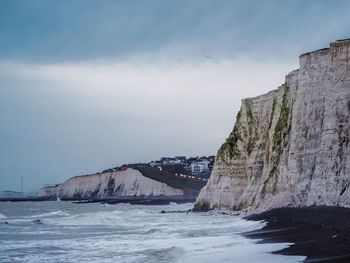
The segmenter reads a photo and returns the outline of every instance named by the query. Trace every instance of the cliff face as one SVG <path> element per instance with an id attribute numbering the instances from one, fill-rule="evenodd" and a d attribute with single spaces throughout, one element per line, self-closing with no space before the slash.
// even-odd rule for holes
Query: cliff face
<path id="1" fill-rule="evenodd" d="M 278 89 L 257 97 L 242 100 L 242 104 L 233 130 L 218 152 L 214 168 L 208 183 L 202 190 L 197 200 L 196 208 L 213 207 L 238 210 L 259 211 L 282 206 L 325 205 L 350 207 L 350 159 L 349 155 L 350 109 L 350 40 L 341 40 L 330 44 L 329 48 L 308 53 L 300 56 L 300 68 L 288 74 L 284 83 Z"/>
<path id="2" fill-rule="evenodd" d="M 81 176 L 77 176 L 69 179 L 62 184 L 54 187 L 47 187 L 40 189 L 39 196 L 44 197 L 54 197 L 77 198 L 105 198 L 116 197 L 139 196 L 180 196 L 184 195 L 184 190 L 182 189 L 171 187 L 164 183 L 159 182 L 144 176 L 137 170 L 128 168 L 127 170 L 115 172 Z"/>

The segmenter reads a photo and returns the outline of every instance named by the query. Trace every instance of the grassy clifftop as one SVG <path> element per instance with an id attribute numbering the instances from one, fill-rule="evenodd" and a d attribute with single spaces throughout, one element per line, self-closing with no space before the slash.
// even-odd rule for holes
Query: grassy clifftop
<path id="1" fill-rule="evenodd" d="M 138 167 L 134 166 L 136 167 L 130 167 L 139 171 L 145 176 L 154 180 L 165 183 L 171 187 L 180 188 L 187 190 L 198 191 L 198 192 L 205 186 L 206 182 L 206 181 L 195 178 L 194 179 L 187 177 L 176 176 L 175 174 L 168 171 L 162 170 L 156 167 Z"/>

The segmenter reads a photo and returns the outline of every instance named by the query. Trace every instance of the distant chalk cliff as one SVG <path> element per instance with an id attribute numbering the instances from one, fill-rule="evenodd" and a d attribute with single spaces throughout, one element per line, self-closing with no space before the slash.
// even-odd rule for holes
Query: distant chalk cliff
<path id="1" fill-rule="evenodd" d="M 98 199 L 122 197 L 143 197 L 180 196 L 184 196 L 184 189 L 172 187 L 162 182 L 160 182 L 144 176 L 141 172 L 135 169 L 129 168 L 124 170 L 97 174 L 72 177 L 62 184 L 56 186 L 41 188 L 38 196 L 43 197 L 80 198 L 94 198 Z"/>
<path id="2" fill-rule="evenodd" d="M 350 207 L 350 99 L 350 39 L 333 42 L 328 48 L 300 55 L 300 68 L 288 74 L 284 83 L 279 88 L 268 93 L 254 98 L 243 99 L 233 130 L 218 152 L 214 168 L 207 185 L 203 188 L 197 200 L 196 209 L 223 208 L 237 210 L 260 211 L 283 206 L 324 205 Z"/>

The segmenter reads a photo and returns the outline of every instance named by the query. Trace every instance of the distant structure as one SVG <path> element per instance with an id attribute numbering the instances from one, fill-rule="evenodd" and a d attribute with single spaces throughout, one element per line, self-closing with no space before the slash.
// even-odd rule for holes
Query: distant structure
<path id="1" fill-rule="evenodd" d="M 198 174 L 200 173 L 209 171 L 209 167 L 208 166 L 210 162 L 206 159 L 201 159 L 203 160 L 194 161 L 196 162 L 191 163 L 191 170 L 193 174 Z"/>
<path id="2" fill-rule="evenodd" d="M 160 159 L 151 161 L 147 163 L 139 163 L 125 164 L 119 167 L 116 167 L 104 170 L 99 173 L 111 173 L 117 171 L 125 170 L 129 167 L 135 167 L 139 168 L 146 167 L 155 167 L 162 171 L 163 170 L 173 174 L 177 176 L 185 177 L 190 176 L 191 179 L 197 178 L 200 180 L 206 180 L 210 175 L 214 165 L 215 161 L 215 155 L 208 156 L 204 156 L 200 157 L 199 156 L 187 158 L 183 155 L 179 155 L 174 157 L 161 157 Z"/>
<path id="3" fill-rule="evenodd" d="M 22 198 L 24 197 L 24 193 L 22 192 L 18 192 L 6 190 L 7 191 L 3 191 L 3 198 Z"/>
<path id="4" fill-rule="evenodd" d="M 175 160 L 178 162 L 185 162 L 186 160 L 186 156 L 175 156 Z"/>
<path id="5" fill-rule="evenodd" d="M 181 163 L 175 159 L 176 158 L 168 157 L 161 157 L 160 161 L 163 165 L 167 165 L 172 164 Z"/>

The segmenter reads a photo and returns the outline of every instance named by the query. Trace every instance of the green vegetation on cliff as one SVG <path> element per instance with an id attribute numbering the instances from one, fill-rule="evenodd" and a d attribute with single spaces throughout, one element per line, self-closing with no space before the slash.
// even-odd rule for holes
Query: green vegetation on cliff
<path id="1" fill-rule="evenodd" d="M 242 140 L 241 127 L 241 121 L 240 123 L 241 117 L 241 111 L 239 111 L 236 118 L 236 122 L 233 130 L 229 136 L 226 140 L 226 142 L 222 145 L 217 154 L 217 159 L 222 159 L 222 161 L 225 157 L 225 154 L 228 153 L 230 158 L 231 159 L 236 156 L 236 157 L 240 156 L 240 154 L 237 145 L 237 141 Z"/>
<path id="2" fill-rule="evenodd" d="M 285 85 L 284 83 L 284 92 L 282 100 L 281 108 L 279 118 L 274 129 L 272 150 L 273 155 L 272 156 L 273 166 L 273 170 L 278 164 L 280 156 L 282 153 L 285 146 L 285 138 L 290 128 L 290 119 L 289 121 L 290 113 L 290 109 L 288 105 L 288 99 L 290 90 L 286 83 Z M 273 110 L 274 112 L 274 107 Z"/>
<path id="3" fill-rule="evenodd" d="M 273 99 L 270 119 L 268 129 L 265 134 L 258 134 L 257 127 L 253 126 L 255 122 L 252 109 L 252 102 L 249 98 L 245 100 L 245 111 L 239 111 L 236 118 L 236 122 L 233 130 L 225 142 L 218 151 L 217 158 L 225 161 L 226 158 L 232 159 L 239 158 L 241 154 L 238 148 L 238 141 L 245 142 L 244 148 L 249 156 L 253 152 L 254 148 L 258 146 L 260 150 L 270 151 L 269 146 L 269 133 L 273 132 L 272 139 L 272 153 L 267 155 L 272 162 L 272 173 L 274 173 L 278 165 L 280 156 L 282 153 L 286 143 L 285 138 L 290 128 L 291 109 L 289 105 L 289 97 L 290 89 L 287 84 L 282 85 L 283 91 L 282 103 L 278 105 L 277 98 Z M 274 116 L 278 110 L 278 106 L 280 110 L 278 119 L 274 128 L 272 125 Z M 242 116 L 245 112 L 245 120 L 242 122 Z"/>
<path id="4" fill-rule="evenodd" d="M 248 135 L 247 152 L 249 156 L 255 146 L 256 139 L 254 133 L 255 135 L 254 121 L 253 117 L 251 101 L 250 100 L 246 100 L 246 110 L 248 129 Z"/>
<path id="5" fill-rule="evenodd" d="M 277 168 L 279 164 L 281 156 L 284 150 L 288 145 L 287 136 L 291 127 L 291 108 L 289 104 L 290 89 L 287 84 L 283 84 L 283 95 L 281 104 L 279 117 L 275 126 L 273 130 L 272 141 L 272 152 L 267 156 L 271 156 L 271 160 L 272 166 L 268 178 L 265 180 L 264 185 L 262 190 L 262 194 L 268 193 L 274 193 L 276 190 L 276 185 L 278 180 L 273 180 L 273 184 L 269 183 L 272 182 L 270 179 L 277 175 Z M 277 103 L 275 99 L 272 106 L 272 111 L 270 120 L 269 129 L 270 129 L 272 125 L 273 115 L 275 112 Z M 267 153 L 269 153 L 270 149 L 266 149 Z"/>
<path id="6" fill-rule="evenodd" d="M 212 210 L 211 206 L 209 201 L 203 200 L 204 201 L 196 202 L 192 210 L 194 212 L 206 212 Z"/>

